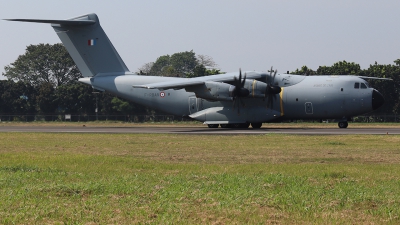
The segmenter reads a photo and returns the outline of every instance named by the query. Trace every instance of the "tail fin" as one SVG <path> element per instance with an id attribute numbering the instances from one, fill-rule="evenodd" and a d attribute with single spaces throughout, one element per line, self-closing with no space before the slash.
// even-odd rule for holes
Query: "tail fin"
<path id="1" fill-rule="evenodd" d="M 119 75 L 124 74 L 129 71 L 127 67 L 110 41 L 101 26 L 98 18 L 96 14 L 89 14 L 66 20 L 49 20 L 27 19 L 8 19 L 11 21 L 33 22 L 42 23 L 50 23 L 83 75 L 85 77 L 100 75 Z"/>

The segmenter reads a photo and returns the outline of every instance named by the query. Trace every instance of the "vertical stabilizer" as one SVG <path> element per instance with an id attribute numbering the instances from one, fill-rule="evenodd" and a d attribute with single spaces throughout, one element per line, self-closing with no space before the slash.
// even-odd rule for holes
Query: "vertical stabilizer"
<path id="1" fill-rule="evenodd" d="M 72 25 L 52 24 L 52 26 L 75 62 L 82 73 L 85 77 L 113 73 L 124 73 L 129 71 L 125 64 L 117 52 L 104 31 L 101 26 L 98 18 L 96 14 L 89 14 L 87 15 L 70 19 L 71 20 L 90 20 L 95 22 L 94 24 L 81 26 L 81 25 L 76 26 Z"/>
<path id="2" fill-rule="evenodd" d="M 122 75 L 129 71 L 125 64 L 100 25 L 99 19 L 96 14 L 89 14 L 66 20 L 50 20 L 28 19 L 10 19 L 10 21 L 32 22 L 43 23 L 50 23 L 54 29 L 84 77 L 107 75 Z"/>

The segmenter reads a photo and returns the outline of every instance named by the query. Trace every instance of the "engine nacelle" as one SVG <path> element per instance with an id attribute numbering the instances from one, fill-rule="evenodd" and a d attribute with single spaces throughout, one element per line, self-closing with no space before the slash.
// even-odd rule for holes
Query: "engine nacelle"
<path id="1" fill-rule="evenodd" d="M 255 80 L 246 80 L 245 85 L 244 83 L 244 88 L 248 89 L 250 93 L 248 96 L 249 97 L 257 98 L 261 98 L 265 97 L 266 94 L 267 84 L 263 82 Z"/>
<path id="2" fill-rule="evenodd" d="M 234 100 L 232 95 L 235 88 L 234 86 L 226 83 L 209 81 L 207 82 L 206 83 L 202 85 L 198 85 L 190 87 L 185 87 L 186 91 L 195 93 L 197 98 L 202 98 L 207 100 L 216 101 L 230 101 Z"/>

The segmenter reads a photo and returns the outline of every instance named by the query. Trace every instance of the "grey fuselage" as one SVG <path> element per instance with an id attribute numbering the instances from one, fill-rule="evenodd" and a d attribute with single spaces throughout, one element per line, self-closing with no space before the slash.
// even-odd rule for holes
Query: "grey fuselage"
<path id="1" fill-rule="evenodd" d="M 281 93 L 275 95 L 272 103 L 266 98 L 254 98 L 250 96 L 241 99 L 244 103 L 240 106 L 240 112 L 234 107 L 232 101 L 210 101 L 196 97 L 196 93 L 188 92 L 184 89 L 175 90 L 171 89 L 166 90 L 135 88 L 131 86 L 167 81 L 174 79 L 186 79 L 178 78 L 151 76 L 130 75 L 114 76 L 98 76 L 91 78 L 80 78 L 81 82 L 91 85 L 96 89 L 108 91 L 120 97 L 145 106 L 178 116 L 189 116 L 197 120 L 209 123 L 240 123 L 247 122 L 251 123 L 272 121 L 278 119 L 330 119 L 345 120 L 354 116 L 370 112 L 383 104 L 384 100 L 381 94 L 372 88 L 368 87 L 366 81 L 356 76 L 306 76 L 286 74 L 277 74 L 275 80 L 282 89 Z M 238 76 L 233 73 L 225 76 Z M 249 74 L 258 72 L 246 72 Z"/>

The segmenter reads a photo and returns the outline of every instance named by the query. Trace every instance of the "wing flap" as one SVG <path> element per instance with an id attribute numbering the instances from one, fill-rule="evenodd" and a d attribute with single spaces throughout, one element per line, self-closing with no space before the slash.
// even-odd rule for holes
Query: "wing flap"
<path id="1" fill-rule="evenodd" d="M 132 87 L 136 88 L 155 89 L 163 90 L 172 89 L 179 90 L 177 89 L 182 89 L 186 87 L 191 86 L 203 84 L 205 83 L 205 81 L 190 79 L 183 81 L 180 79 L 176 81 L 171 81 L 154 83 L 141 85 L 133 85 Z"/>

